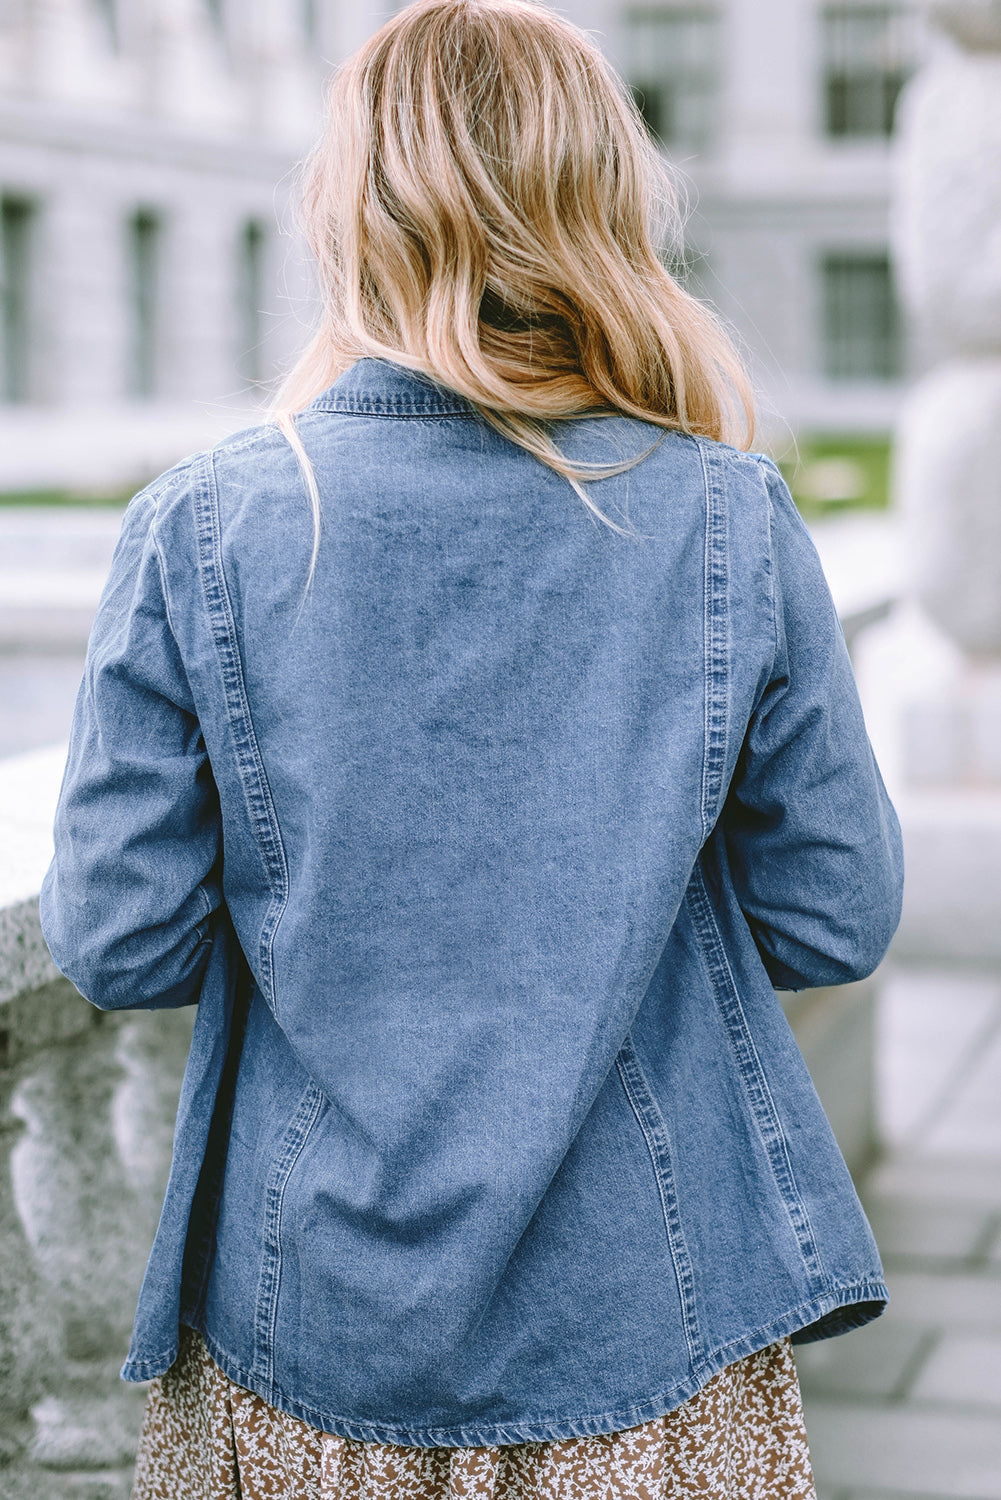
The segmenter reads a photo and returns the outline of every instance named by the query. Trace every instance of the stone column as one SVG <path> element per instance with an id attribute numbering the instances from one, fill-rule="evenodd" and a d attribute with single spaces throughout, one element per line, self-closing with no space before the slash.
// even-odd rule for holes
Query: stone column
<path id="1" fill-rule="evenodd" d="M 125 215 L 107 181 L 108 174 L 88 161 L 81 166 L 64 156 L 54 161 L 54 174 L 59 179 L 44 207 L 45 367 L 38 375 L 46 396 L 56 402 L 91 408 L 121 401 L 125 392 L 126 349 L 128 341 L 128 269 L 125 263 Z"/>
<path id="2" fill-rule="evenodd" d="M 224 25 L 217 25 L 201 0 L 147 0 L 150 56 L 152 60 L 151 91 L 146 105 L 159 116 L 194 128 L 208 137 L 220 131 L 224 134 L 240 129 L 244 123 L 240 83 L 228 63 L 229 44 Z"/>
<path id="3" fill-rule="evenodd" d="M 252 115 L 248 122 L 253 133 L 264 131 L 271 140 L 286 142 L 296 154 L 307 146 L 319 127 L 321 116 L 321 84 L 324 68 L 320 58 L 314 55 L 305 31 L 303 7 L 290 5 L 284 0 L 256 0 L 253 53 L 251 57 L 253 85 Z M 357 0 L 351 7 L 338 7 L 353 11 L 361 9 Z"/>

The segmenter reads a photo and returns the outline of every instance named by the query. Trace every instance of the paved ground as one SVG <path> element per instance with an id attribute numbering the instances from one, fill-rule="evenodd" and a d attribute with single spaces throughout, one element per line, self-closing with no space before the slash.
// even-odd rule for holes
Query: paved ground
<path id="1" fill-rule="evenodd" d="M 1001 1495 L 1001 975 L 903 969 L 887 964 L 881 1000 L 879 1062 L 883 1133 L 890 1149 L 863 1184 L 863 1196 L 884 1257 L 892 1303 L 886 1315 L 866 1329 L 797 1351 L 820 1500 L 998 1500 Z"/>

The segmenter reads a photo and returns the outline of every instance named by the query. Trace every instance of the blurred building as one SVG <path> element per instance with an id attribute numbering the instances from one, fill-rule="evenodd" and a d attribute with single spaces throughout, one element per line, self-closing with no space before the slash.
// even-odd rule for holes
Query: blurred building
<path id="1" fill-rule="evenodd" d="M 375 0 L 3 0 L 0 20 L 0 492 L 124 488 L 253 416 L 263 388 L 302 340 L 310 315 L 310 276 L 291 232 L 290 171 L 319 125 L 322 76 L 395 7 Z M 921 45 L 913 0 L 883 5 L 851 0 L 689 0 L 685 3 L 566 0 L 566 13 L 595 34 L 630 81 L 650 125 L 688 180 L 691 206 L 684 269 L 694 290 L 715 302 L 742 338 L 777 433 L 888 433 L 896 414 L 905 360 L 887 245 L 891 130 L 897 96 Z"/>
<path id="2" fill-rule="evenodd" d="M 125 488 L 224 431 L 252 419 L 261 388 L 301 340 L 309 313 L 309 281 L 288 223 L 289 172 L 318 127 L 325 60 L 350 50 L 372 27 L 366 6 L 327 0 L 3 0 L 0 20 L 0 492 Z"/>
<path id="3" fill-rule="evenodd" d="M 679 5 L 642 0 L 616 7 L 608 46 L 634 90 L 650 126 L 688 179 L 691 211 L 685 256 L 692 289 L 710 298 L 737 330 L 749 355 L 771 425 L 788 424 L 797 434 L 888 433 L 897 414 L 907 359 L 887 243 L 892 164 L 891 140 L 897 97 L 920 57 L 922 34 L 915 2 L 875 4 L 862 0 L 693 0 Z"/>

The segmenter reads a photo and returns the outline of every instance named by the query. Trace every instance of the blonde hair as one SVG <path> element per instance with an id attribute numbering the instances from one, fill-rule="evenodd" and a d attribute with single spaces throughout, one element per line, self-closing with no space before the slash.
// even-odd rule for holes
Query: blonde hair
<path id="1" fill-rule="evenodd" d="M 292 418 L 361 356 L 385 358 L 424 374 L 468 399 L 488 423 L 567 479 L 592 512 L 614 527 L 581 487 L 581 481 L 622 473 L 651 449 L 616 465 L 574 464 L 559 451 L 548 429 L 560 418 L 616 414 L 749 447 L 754 435 L 750 387 L 731 342 L 710 311 L 679 286 L 657 254 L 666 230 L 681 239 L 676 195 L 630 95 L 585 33 L 531 0 L 420 0 L 394 15 L 330 79 L 328 127 L 304 166 L 301 223 L 319 270 L 322 310 L 316 333 L 274 397 L 270 413 L 297 452 L 311 496 L 318 544 L 320 505 L 316 480 Z"/>

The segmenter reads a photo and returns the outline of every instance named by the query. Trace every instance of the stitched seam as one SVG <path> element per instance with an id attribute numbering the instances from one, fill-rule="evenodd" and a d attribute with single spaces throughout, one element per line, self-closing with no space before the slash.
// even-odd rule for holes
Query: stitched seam
<path id="1" fill-rule="evenodd" d="M 888 1301 L 886 1282 L 879 1280 L 865 1279 L 861 1281 L 837 1282 L 818 1297 L 812 1297 L 785 1312 L 779 1322 L 786 1323 L 800 1316 L 816 1313 L 804 1327 L 838 1310 L 847 1311 L 868 1301 Z M 177 1347 L 176 1342 L 155 1354 L 127 1359 L 123 1368 L 136 1372 L 139 1379 L 152 1378 L 138 1373 L 148 1370 L 156 1374 L 161 1373 L 165 1361 L 168 1366 L 176 1357 Z M 745 1346 L 747 1342 L 772 1331 L 776 1325 L 774 1321 L 757 1327 L 724 1345 L 719 1346 L 705 1362 L 706 1366 Z M 210 1351 L 218 1364 L 243 1369 L 227 1357 L 204 1327 L 198 1326 L 197 1330 L 211 1347 Z M 322 1419 L 329 1415 L 318 1408 L 296 1401 L 297 1407 Z M 533 1413 L 525 1422 L 560 1420 L 549 1414 Z M 600 1420 L 615 1413 L 584 1414 L 583 1419 Z M 456 1430 L 450 1428 L 425 1429 L 430 1433 L 446 1435 Z M 294 1401 L 277 1385 L 274 1390 L 279 1397 Z M 639 1403 L 623 1412 L 641 1410 L 646 1403 Z M 188 1309 L 182 1308 L 182 1322 L 186 1322 Z M 679 1387 L 671 1387 L 663 1394 L 670 1394 Z M 827 1310 L 820 1313 L 819 1307 L 828 1305 Z"/>
<path id="2" fill-rule="evenodd" d="M 697 863 L 687 895 L 696 931 L 700 939 L 713 991 L 722 1016 L 763 1146 L 800 1249 L 813 1291 L 820 1289 L 825 1273 L 811 1220 L 797 1184 L 786 1140 L 761 1061 L 752 1037 L 707 893 L 701 868 Z"/>
<path id="3" fill-rule="evenodd" d="M 571 1417 L 536 1412 L 510 1423 L 478 1426 L 399 1429 L 329 1413 L 294 1398 L 277 1385 L 272 1385 L 270 1400 L 284 1402 L 283 1409 L 325 1432 L 332 1430 L 331 1423 L 356 1440 L 412 1445 L 419 1436 L 429 1445 L 481 1446 L 485 1444 L 514 1444 L 529 1441 L 550 1441 L 569 1436 L 586 1436 L 607 1430 L 609 1421 L 614 1419 L 617 1430 L 637 1423 L 654 1406 L 671 1407 L 695 1393 L 711 1375 L 734 1360 L 769 1346 L 779 1337 L 788 1336 L 839 1309 L 848 1309 L 864 1301 L 887 1302 L 887 1291 L 884 1282 L 867 1280 L 836 1284 L 819 1296 L 811 1297 L 713 1351 L 688 1379 L 627 1407 L 599 1413 L 584 1413 Z M 256 1375 L 228 1356 L 202 1326 L 197 1327 L 215 1361 L 232 1380 L 250 1389 Z M 158 1361 L 129 1361 L 124 1368 L 139 1372 L 153 1367 Z M 539 1427 L 560 1428 L 559 1434 L 537 1438 L 531 1432 Z M 171 1361 L 176 1357 L 176 1345 L 161 1357 Z"/>
<path id="4" fill-rule="evenodd" d="M 628 1035 L 616 1059 L 616 1067 L 629 1103 L 644 1136 L 654 1169 L 681 1305 L 683 1327 L 692 1367 L 697 1368 L 703 1356 L 702 1341 L 698 1323 L 693 1270 L 682 1226 L 666 1125 L 649 1089 L 631 1039 Z"/>
<path id="5" fill-rule="evenodd" d="M 778 656 L 779 642 L 778 609 L 774 560 L 772 516 L 772 503 L 765 478 L 765 490 L 768 550 L 766 564 L 768 579 L 768 593 L 771 615 L 771 624 L 773 644 L 772 664 Z M 755 460 L 760 471 L 771 469 L 781 478 L 781 473 L 770 459 L 759 456 Z"/>
<path id="6" fill-rule="evenodd" d="M 728 574 L 725 520 L 722 499 L 716 480 L 716 466 L 705 443 L 699 439 L 698 448 L 702 465 L 706 510 L 704 570 L 704 748 L 702 791 L 703 842 L 708 838 L 719 816 L 727 743 L 728 616 L 727 601 Z"/>
<path id="7" fill-rule="evenodd" d="M 703 570 L 703 672 L 704 694 L 703 750 L 701 797 L 702 841 L 707 840 L 710 830 L 707 819 L 709 768 L 709 752 L 711 729 L 711 570 L 710 556 L 711 512 L 710 483 L 705 454 L 700 443 L 698 449 L 702 468 L 705 506 L 705 530 Z"/>
<path id="8" fill-rule="evenodd" d="M 161 547 L 156 532 L 156 526 L 159 515 L 159 506 L 162 496 L 158 496 L 154 508 L 154 515 L 150 530 L 150 537 L 156 559 L 167 624 L 179 654 L 177 643 L 177 633 L 173 623 L 167 581 L 166 569 Z M 196 925 L 200 930 L 213 915 L 215 908 L 203 884 L 199 882 L 195 889 L 204 904 L 203 916 Z M 207 929 L 198 943 L 201 947 L 209 935 Z M 184 466 L 184 474 L 191 466 L 190 462 Z"/>
<path id="9" fill-rule="evenodd" d="M 397 420 L 423 420 L 445 418 L 458 418 L 464 420 L 479 420 L 475 412 L 445 406 L 422 409 L 400 410 L 343 403 L 334 405 L 312 406 L 300 415 L 304 416 L 317 413 L 364 416 Z"/>
<path id="10" fill-rule="evenodd" d="M 300 1101 L 286 1134 L 282 1148 L 274 1166 L 266 1197 L 264 1248 L 257 1297 L 253 1374 L 272 1388 L 274 1381 L 274 1354 L 278 1299 L 280 1288 L 282 1257 L 280 1233 L 284 1196 L 292 1172 L 320 1112 L 324 1097 L 314 1082 L 310 1082 Z"/>
<path id="11" fill-rule="evenodd" d="M 208 615 L 221 671 L 229 728 L 232 733 L 238 770 L 253 833 L 261 851 L 272 894 L 259 937 L 259 959 L 262 981 L 277 1017 L 277 1007 L 273 952 L 274 936 L 288 900 L 289 888 L 287 864 L 276 813 L 251 716 L 236 638 L 234 618 L 223 569 L 221 531 L 213 455 L 210 455 L 208 482 L 204 494 L 204 509 L 198 512 L 198 543 Z"/>

